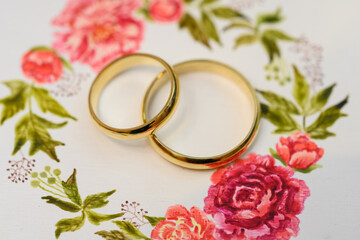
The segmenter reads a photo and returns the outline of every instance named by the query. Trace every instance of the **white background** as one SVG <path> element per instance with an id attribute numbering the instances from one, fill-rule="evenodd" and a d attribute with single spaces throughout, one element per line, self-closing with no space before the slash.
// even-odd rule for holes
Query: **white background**
<path id="1" fill-rule="evenodd" d="M 293 35 L 305 34 L 312 42 L 319 44 L 324 48 L 323 70 L 325 74 L 324 85 L 338 82 L 328 105 L 341 101 L 348 93 L 351 99 L 344 110 L 349 116 L 338 121 L 332 129 L 338 137 L 316 142 L 325 149 L 325 154 L 319 163 L 325 166 L 307 175 L 296 173 L 296 177 L 305 180 L 311 191 L 311 196 L 306 200 L 304 212 L 299 216 L 301 221 L 298 239 L 357 239 L 360 235 L 359 175 L 360 165 L 358 158 L 360 123 L 359 107 L 360 73 L 359 59 L 360 53 L 359 9 L 360 2 L 356 0 L 337 1 L 333 0 L 322 1 L 300 0 L 285 1 L 266 0 L 245 11 L 246 15 L 253 16 L 259 11 L 272 10 L 281 5 L 287 18 L 280 27 Z M 116 193 L 109 198 L 109 205 L 98 210 L 103 213 L 114 213 L 120 211 L 120 204 L 127 200 L 139 202 L 153 216 L 163 216 L 168 206 L 181 204 L 189 208 L 193 206 L 203 207 L 203 200 L 211 183 L 209 178 L 213 171 L 196 171 L 184 169 L 168 163 L 153 151 L 146 140 L 131 142 L 120 142 L 104 136 L 94 125 L 88 113 L 87 96 L 90 84 L 95 75 L 93 73 L 90 80 L 83 84 L 82 90 L 77 96 L 59 99 L 68 110 L 80 120 L 70 123 L 64 129 L 51 131 L 53 138 L 65 142 L 67 146 L 56 148 L 62 163 L 55 163 L 42 153 L 36 154 L 36 170 L 41 171 L 45 165 L 61 168 L 63 179 L 70 175 L 73 168 L 77 168 L 79 190 L 83 198 L 89 194 L 116 189 Z M 192 86 L 186 78 L 182 78 L 183 88 L 181 104 L 170 126 L 162 132 L 162 138 L 174 148 L 196 154 L 211 154 L 231 147 L 240 135 L 232 135 L 236 131 L 242 131 L 248 120 L 242 111 L 246 104 L 238 105 L 241 99 L 241 92 L 226 82 L 219 84 L 220 79 L 204 74 Z M 20 155 L 11 156 L 14 138 L 13 128 L 17 117 L 0 126 L 0 221 L 1 239 L 54 239 L 55 224 L 58 220 L 77 216 L 45 203 L 40 197 L 46 195 L 41 190 L 30 188 L 29 183 L 13 184 L 7 178 L 8 160 L 20 159 Z M 236 68 L 246 76 L 256 88 L 270 89 L 290 97 L 291 86 L 279 87 L 277 83 L 265 81 L 263 67 L 268 59 L 260 45 L 246 47 L 233 51 L 232 46 L 235 33 L 222 34 L 225 48 L 213 45 L 212 52 L 194 42 L 185 31 L 179 31 L 176 25 L 159 25 L 147 23 L 145 37 L 141 51 L 156 54 L 172 64 L 187 60 L 201 58 L 218 60 Z M 20 60 L 23 53 L 33 46 L 50 44 L 53 39 L 50 21 L 62 8 L 65 1 L 14 1 L 0 1 L 0 80 L 23 79 L 20 66 Z M 114 89 L 122 87 L 124 82 L 118 81 L 105 95 L 100 105 L 109 107 L 101 110 L 106 121 L 113 122 L 121 117 L 139 123 L 142 97 L 146 87 L 137 80 L 128 85 L 129 89 L 118 95 Z M 274 147 L 280 136 L 269 134 L 275 128 L 266 121 L 262 121 L 259 135 L 250 151 L 267 155 L 269 147 Z M 62 234 L 61 239 L 102 239 L 92 233 L 100 230 L 117 228 L 110 222 L 96 227 L 87 222 L 78 232 Z M 74 64 L 76 71 L 89 72 L 89 68 Z M 0 85 L 0 97 L 7 95 L 7 89 Z M 286 54 L 288 48 L 286 44 L 282 46 Z M 176 130 L 177 121 L 182 128 Z M 218 92 L 217 98 L 210 97 Z"/>

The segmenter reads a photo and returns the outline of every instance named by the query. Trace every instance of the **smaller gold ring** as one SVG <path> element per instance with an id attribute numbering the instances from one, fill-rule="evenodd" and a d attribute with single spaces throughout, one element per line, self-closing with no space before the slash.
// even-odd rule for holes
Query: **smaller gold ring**
<path id="1" fill-rule="evenodd" d="M 162 157 L 171 162 L 180 166 L 193 169 L 209 169 L 218 167 L 227 164 L 236 159 L 247 150 L 257 133 L 260 121 L 260 105 L 255 90 L 251 85 L 239 72 L 227 65 L 215 61 L 205 60 L 195 60 L 183 62 L 174 66 L 175 72 L 179 75 L 195 71 L 203 71 L 210 72 L 221 75 L 231 80 L 241 87 L 244 92 L 250 97 L 254 110 L 252 124 L 244 139 L 236 146 L 227 152 L 211 157 L 192 157 L 177 152 L 171 149 L 161 142 L 158 137 L 154 134 L 149 135 L 149 137 L 151 144 L 154 148 Z M 149 87 L 145 95 L 143 103 L 143 121 L 146 122 L 148 117 L 149 104 L 154 94 L 167 80 L 164 76 L 158 76 Z"/>
<path id="2" fill-rule="evenodd" d="M 170 65 L 160 58 L 149 54 L 137 53 L 124 56 L 115 60 L 105 67 L 96 77 L 91 87 L 88 100 L 90 113 L 95 122 L 100 129 L 102 131 L 109 136 L 117 139 L 126 140 L 139 139 L 150 135 L 157 129 L 162 127 L 169 119 L 173 114 L 178 102 L 179 90 L 179 84 L 177 76 Z M 159 74 L 158 77 L 165 75 L 171 80 L 171 87 L 170 94 L 165 106 L 162 109 L 154 118 L 137 127 L 122 129 L 109 126 L 102 122 L 97 116 L 98 102 L 100 96 L 105 86 L 117 75 L 127 69 L 139 65 L 148 65 L 165 68 L 165 71 Z"/>

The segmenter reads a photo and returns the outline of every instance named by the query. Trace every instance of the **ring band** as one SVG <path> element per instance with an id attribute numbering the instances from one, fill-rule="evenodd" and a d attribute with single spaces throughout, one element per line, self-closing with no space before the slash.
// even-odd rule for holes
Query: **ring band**
<path id="1" fill-rule="evenodd" d="M 246 136 L 237 146 L 222 154 L 211 157 L 192 157 L 177 152 L 171 149 L 161 142 L 158 137 L 154 134 L 149 135 L 149 137 L 151 144 L 158 153 L 164 158 L 173 163 L 187 168 L 196 169 L 209 169 L 218 167 L 227 164 L 236 159 L 247 150 L 255 137 L 256 136 L 260 121 L 260 105 L 255 90 L 245 78 L 238 72 L 229 66 L 215 61 L 203 60 L 195 60 L 191 61 L 183 62 L 174 66 L 175 72 L 179 75 L 195 71 L 203 71 L 215 73 L 223 76 L 234 81 L 237 85 L 241 87 L 250 98 L 254 108 L 254 112 L 252 124 Z M 154 94 L 167 80 L 164 76 L 158 76 L 148 88 L 143 101 L 143 121 L 146 122 L 148 117 L 149 104 Z"/>
<path id="2" fill-rule="evenodd" d="M 169 119 L 173 114 L 178 102 L 179 92 L 179 84 L 177 76 L 172 67 L 160 58 L 149 54 L 136 53 L 124 56 L 115 60 L 108 65 L 98 74 L 91 87 L 88 100 L 90 113 L 95 122 L 100 129 L 102 131 L 109 136 L 118 139 L 124 140 L 139 139 L 150 135 L 157 129 L 162 127 Z M 139 65 L 149 65 L 159 67 L 164 67 L 166 70 L 158 75 L 159 78 L 165 74 L 171 81 L 171 86 L 170 95 L 163 109 L 152 119 L 137 127 L 123 129 L 115 128 L 107 125 L 100 120 L 97 115 L 98 103 L 99 98 L 105 86 L 117 75 L 127 69 Z"/>

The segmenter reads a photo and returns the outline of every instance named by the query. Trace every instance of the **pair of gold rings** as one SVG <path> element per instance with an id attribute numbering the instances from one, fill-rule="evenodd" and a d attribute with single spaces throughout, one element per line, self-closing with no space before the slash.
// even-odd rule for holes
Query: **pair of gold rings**
<path id="1" fill-rule="evenodd" d="M 98 74 L 91 87 L 89 95 L 89 107 L 90 113 L 96 124 L 103 132 L 109 136 L 117 139 L 128 140 L 149 137 L 151 144 L 160 155 L 172 163 L 188 168 L 197 169 L 207 169 L 219 167 L 229 163 L 237 158 L 247 150 L 256 135 L 260 120 L 260 105 L 255 90 L 245 78 L 238 72 L 229 66 L 215 61 L 205 60 L 196 60 L 188 61 L 177 64 L 173 67 L 160 58 L 149 54 L 136 53 L 119 58 L 109 64 Z M 154 132 L 159 129 L 168 121 L 173 114 L 178 104 L 180 90 L 178 76 L 186 73 L 198 71 L 210 72 L 221 75 L 231 80 L 239 86 L 246 94 L 249 98 L 253 108 L 252 125 L 243 140 L 233 148 L 226 152 L 212 157 L 192 157 L 177 152 L 171 149 L 161 142 Z M 100 120 L 98 116 L 98 104 L 99 98 L 105 86 L 116 76 L 127 69 L 140 65 L 147 65 L 166 68 L 165 70 L 156 77 L 147 90 L 143 101 L 142 114 L 143 124 L 137 127 L 122 129 L 109 126 Z M 169 97 L 165 105 L 157 115 L 149 120 L 148 113 L 149 104 L 156 91 L 169 80 L 171 81 L 171 88 Z"/>

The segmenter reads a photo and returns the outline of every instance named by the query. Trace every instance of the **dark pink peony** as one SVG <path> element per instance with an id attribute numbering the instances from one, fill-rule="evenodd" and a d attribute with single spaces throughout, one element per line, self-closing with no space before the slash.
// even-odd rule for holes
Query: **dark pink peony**
<path id="1" fill-rule="evenodd" d="M 105 0 L 101 1 L 93 0 L 70 0 L 65 8 L 53 21 L 53 25 L 63 27 L 63 31 L 55 33 L 55 41 L 52 45 L 59 51 L 68 53 L 72 62 L 77 61 L 84 64 L 88 64 L 92 67 L 94 71 L 98 72 L 109 62 L 120 56 L 132 53 L 138 50 L 143 39 L 143 22 L 134 18 L 133 13 L 141 6 L 142 0 Z"/>
<path id="2" fill-rule="evenodd" d="M 150 16 L 154 21 L 159 22 L 166 23 L 179 21 L 181 18 L 183 14 L 183 1 L 181 0 L 152 0 L 149 5 L 149 12 Z"/>
<path id="3" fill-rule="evenodd" d="M 297 132 L 290 136 L 286 138 L 280 136 L 280 142 L 276 144 L 276 150 L 281 159 L 288 165 L 291 167 L 299 169 L 306 169 L 317 162 L 324 154 L 324 149 L 320 148 L 312 141 L 310 136 L 306 133 L 302 132 Z"/>
<path id="4" fill-rule="evenodd" d="M 52 83 L 57 82 L 60 78 L 63 72 L 63 66 L 61 60 L 57 54 L 53 51 L 49 50 L 31 50 L 24 54 L 22 58 L 22 70 L 24 75 L 39 84 Z"/>
<path id="5" fill-rule="evenodd" d="M 268 240 L 272 239 L 283 240 L 289 239 L 292 236 L 297 236 L 299 229 L 299 219 L 295 216 L 301 213 L 304 207 L 304 202 L 311 193 L 303 180 L 291 178 L 295 171 L 287 167 L 275 166 L 275 160 L 270 156 L 263 156 L 252 153 L 251 152 L 247 158 L 238 160 L 233 165 L 218 169 L 212 176 L 213 185 L 208 189 L 208 196 L 204 199 L 205 203 L 204 211 L 212 215 L 217 225 L 217 238 L 228 240 L 248 239 L 255 240 Z"/>
<path id="6" fill-rule="evenodd" d="M 168 208 L 165 216 L 167 220 L 160 221 L 157 225 L 152 231 L 151 238 L 157 240 L 215 240 L 214 235 L 215 225 L 212 221 L 207 218 L 206 214 L 197 207 L 192 207 L 189 212 L 184 206 L 180 205 L 175 205 Z"/>

